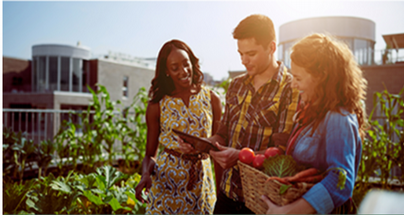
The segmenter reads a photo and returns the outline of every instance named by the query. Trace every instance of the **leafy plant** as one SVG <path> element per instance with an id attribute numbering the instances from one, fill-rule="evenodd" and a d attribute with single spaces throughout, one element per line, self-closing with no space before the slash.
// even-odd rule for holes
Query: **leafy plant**
<path id="1" fill-rule="evenodd" d="M 105 166 L 97 169 L 97 173 L 92 173 L 79 179 L 83 184 L 77 187 L 81 192 L 82 196 L 79 200 L 81 207 L 81 213 L 93 213 L 97 214 L 112 213 L 132 213 L 142 209 L 144 205 L 137 201 L 133 187 L 139 182 L 140 178 L 138 174 L 133 175 L 136 178 L 127 178 L 130 176 L 124 174 L 109 166 Z M 123 182 L 126 178 L 128 182 Z"/>
<path id="2" fill-rule="evenodd" d="M 35 150 L 35 146 L 33 140 L 26 139 L 23 135 L 21 131 L 17 133 L 11 134 L 7 136 L 6 137 L 6 141 L 7 141 L 4 147 L 11 152 L 13 156 L 12 161 L 13 162 L 9 162 L 14 170 L 13 173 L 13 178 L 17 178 L 17 174 L 21 184 L 22 182 L 26 166 L 26 163 L 32 161 L 35 156 L 34 152 Z M 4 134 L 3 137 L 4 139 Z"/>
<path id="3" fill-rule="evenodd" d="M 90 91 L 93 95 L 93 102 L 92 106 L 95 112 L 93 119 L 92 127 L 97 131 L 97 138 L 98 143 L 105 143 L 101 145 L 108 154 L 108 161 L 111 165 L 115 154 L 116 154 L 113 147 L 116 139 L 118 139 L 119 133 L 119 125 L 117 126 L 116 124 L 114 112 L 117 104 L 120 104 L 120 101 L 114 102 L 110 101 L 110 96 L 106 88 L 101 85 L 97 85 L 99 89 L 96 93 L 89 88 Z M 100 95 L 101 101 L 99 100 L 98 95 Z"/>
<path id="4" fill-rule="evenodd" d="M 145 119 L 146 112 L 148 103 L 148 97 L 145 88 L 140 88 L 138 93 L 134 96 L 133 101 L 129 108 L 126 110 L 128 114 L 133 107 L 134 114 L 129 117 L 126 117 L 124 120 L 120 121 L 121 125 L 121 131 L 122 149 L 122 153 L 124 157 L 125 163 L 125 167 L 133 167 L 132 165 L 133 161 L 142 161 L 144 157 L 144 153 L 146 149 L 147 133 L 147 125 Z M 140 165 L 135 169 L 136 172 L 140 172 Z M 135 129 L 131 129 L 129 125 L 133 125 Z"/>
<path id="5" fill-rule="evenodd" d="M 264 173 L 265 173 L 270 176 L 276 176 L 280 178 L 287 176 L 292 176 L 294 175 L 303 169 L 301 166 L 299 166 L 292 156 L 288 155 L 275 155 L 277 156 L 269 157 L 264 161 L 263 165 L 264 169 Z"/>
<path id="6" fill-rule="evenodd" d="M 26 202 L 28 208 L 30 212 L 37 214 L 68 214 L 75 210 L 75 202 L 79 194 L 67 184 L 69 180 L 72 173 L 72 171 L 66 178 L 62 176 L 55 178 L 52 173 L 47 177 L 42 178 L 27 194 L 28 198 Z"/>
<path id="7" fill-rule="evenodd" d="M 79 157 L 79 152 L 80 150 L 76 135 L 75 136 L 76 130 L 76 125 L 70 121 L 63 121 L 60 129 L 57 134 L 54 138 L 56 143 L 57 143 L 56 147 L 56 151 L 58 155 L 57 165 L 60 172 L 68 172 L 69 167 L 75 171 Z"/>
<path id="8" fill-rule="evenodd" d="M 404 130 L 403 132 L 404 124 L 403 114 L 404 112 L 404 101 L 403 99 L 404 87 L 399 94 L 391 94 L 386 90 L 374 93 L 373 109 L 369 117 L 370 130 L 368 130 L 362 146 L 362 157 L 358 173 L 357 181 L 355 185 L 354 196 L 355 201 L 360 202 L 364 196 L 371 188 L 376 187 L 387 190 L 392 190 L 397 189 L 391 181 L 395 180 L 400 184 L 404 184 Z"/>
<path id="9" fill-rule="evenodd" d="M 45 177 L 38 179 L 27 180 L 23 185 L 12 181 L 4 181 L 3 202 L 3 210 L 5 214 L 15 214 L 19 213 L 28 214 L 124 214 L 128 213 L 133 214 L 140 214 L 144 213 L 145 205 L 136 200 L 134 188 L 140 180 L 140 175 L 136 173 L 132 175 L 128 175 L 118 172 L 115 168 L 107 167 L 97 168 L 96 173 L 84 174 L 80 174 L 70 171 L 67 176 L 60 176 L 56 178 L 51 174 Z"/>
<path id="10" fill-rule="evenodd" d="M 71 166 L 74 170 L 86 173 L 94 172 L 97 167 L 102 164 L 105 160 L 103 153 L 107 155 L 107 161 L 111 166 L 118 153 L 121 152 L 124 159 L 124 164 L 129 168 L 135 168 L 132 173 L 140 171 L 138 163 L 142 160 L 145 149 L 147 127 L 145 121 L 145 116 L 148 99 L 145 88 L 141 88 L 134 98 L 132 104 L 121 111 L 119 108 L 120 101 L 112 102 L 106 88 L 102 85 L 98 85 L 99 90 L 93 91 L 90 87 L 89 90 L 92 94 L 92 101 L 87 110 L 78 115 L 82 124 L 74 123 L 74 120 L 65 120 L 55 139 L 58 145 L 57 150 L 60 159 L 58 165 L 61 172 L 67 166 Z M 122 152 L 118 150 L 117 143 L 122 145 Z M 82 163 L 82 168 L 78 169 L 78 163 Z M 77 131 L 81 131 L 81 135 L 77 135 Z"/>
<path id="11" fill-rule="evenodd" d="M 16 137 L 16 133 L 12 132 L 10 128 L 4 127 L 3 130 L 3 147 L 2 145 L 3 153 L 3 177 L 9 175 L 10 175 L 16 171 L 12 170 L 17 166 L 15 162 L 14 155 L 14 153 L 12 149 L 12 145 L 16 142 L 18 141 Z"/>
<path id="12" fill-rule="evenodd" d="M 47 167 L 48 167 L 54 157 L 54 153 L 56 149 L 56 147 L 53 141 L 49 140 L 44 140 L 46 141 L 42 141 L 36 149 L 35 147 L 36 160 L 39 169 L 38 172 L 38 178 L 42 177 L 41 176 L 46 174 Z M 41 172 L 44 171 L 43 173 Z"/>
<path id="13" fill-rule="evenodd" d="M 37 179 L 32 179 L 34 180 L 30 180 L 23 184 L 18 183 L 14 182 L 9 182 L 5 184 L 3 184 L 3 209 L 4 213 L 14 214 L 21 213 L 19 212 L 25 213 L 27 212 L 27 208 L 25 202 L 27 199 L 27 195 L 26 195 L 37 182 Z"/>
<path id="14" fill-rule="evenodd" d="M 145 117 L 148 100 L 146 91 L 143 87 L 134 98 L 131 106 L 126 108 L 126 112 L 121 112 L 117 106 L 120 102 L 111 102 L 106 88 L 101 86 L 97 92 L 91 91 L 93 95 L 93 102 L 87 110 L 73 117 L 73 113 L 69 114 L 70 120 L 64 120 L 61 127 L 53 141 L 45 141 L 36 146 L 31 140 L 27 140 L 21 135 L 11 132 L 3 132 L 3 154 L 6 162 L 2 164 L 6 171 L 5 175 L 15 172 L 21 180 L 23 176 L 19 170 L 24 169 L 26 161 L 35 156 L 39 169 L 39 180 L 30 187 L 24 187 L 20 189 L 21 195 L 9 194 L 20 199 L 12 202 L 20 202 L 19 206 L 8 204 L 6 213 L 28 213 L 69 214 L 73 213 L 82 214 L 129 213 L 144 213 L 145 205 L 137 201 L 134 188 L 140 179 L 138 162 L 142 160 L 144 155 L 147 129 Z M 137 169 L 129 175 L 124 174 L 111 167 L 112 162 L 118 152 L 114 144 L 122 141 L 122 155 L 129 167 L 137 167 Z M 52 174 L 46 175 L 46 170 L 52 159 L 59 167 L 59 175 L 57 179 Z M 105 165 L 103 152 L 108 154 L 108 165 L 101 168 L 96 168 L 100 165 Z M 11 182 L 3 181 L 4 187 L 10 187 Z M 78 124 L 73 119 L 78 117 L 82 123 Z M 55 150 L 59 159 L 53 158 Z M 27 180 L 24 184 L 28 185 L 31 180 Z"/>

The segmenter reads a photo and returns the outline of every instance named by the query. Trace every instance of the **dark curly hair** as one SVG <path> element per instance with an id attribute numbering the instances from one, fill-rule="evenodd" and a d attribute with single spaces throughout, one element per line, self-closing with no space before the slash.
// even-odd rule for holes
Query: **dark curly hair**
<path id="1" fill-rule="evenodd" d="M 149 91 L 149 96 L 151 99 L 150 101 L 153 103 L 157 103 L 166 95 L 170 95 L 175 90 L 175 86 L 171 77 L 166 76 L 167 66 L 167 59 L 172 50 L 175 48 L 183 50 L 187 52 L 191 62 L 193 73 L 192 82 L 199 90 L 204 78 L 202 71 L 200 69 L 199 60 L 194 54 L 190 48 L 187 44 L 179 40 L 173 40 L 166 42 L 160 50 L 158 55 L 156 68 L 155 72 L 155 76 L 150 84 L 152 85 Z"/>

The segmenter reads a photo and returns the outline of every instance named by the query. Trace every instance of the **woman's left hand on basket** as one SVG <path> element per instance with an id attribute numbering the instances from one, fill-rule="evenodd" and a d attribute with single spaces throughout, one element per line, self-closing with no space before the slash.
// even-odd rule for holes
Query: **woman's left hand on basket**
<path id="1" fill-rule="evenodd" d="M 281 214 L 280 212 L 280 208 L 282 207 L 278 206 L 271 201 L 267 196 L 263 195 L 262 194 L 261 198 L 268 206 L 268 211 L 267 209 L 266 214 Z"/>

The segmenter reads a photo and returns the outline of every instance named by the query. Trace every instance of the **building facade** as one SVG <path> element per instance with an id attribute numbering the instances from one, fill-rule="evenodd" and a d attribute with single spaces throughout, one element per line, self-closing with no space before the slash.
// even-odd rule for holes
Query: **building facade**
<path id="1" fill-rule="evenodd" d="M 131 59 L 124 58 L 115 54 L 111 54 L 98 58 L 91 58 L 90 49 L 84 47 L 53 44 L 45 44 L 32 46 L 32 60 L 12 58 L 3 56 L 3 127 L 10 128 L 14 131 L 21 131 L 29 134 L 31 138 L 38 141 L 55 135 L 63 120 L 72 120 L 79 124 L 79 118 L 64 113 L 68 110 L 86 110 L 93 99 L 89 89 L 97 91 L 97 84 L 104 86 L 110 95 L 110 101 L 121 101 L 119 109 L 123 110 L 132 104 L 132 99 L 142 87 L 148 90 L 155 72 L 153 60 Z"/>
<path id="2" fill-rule="evenodd" d="M 346 43 L 352 51 L 360 65 L 372 65 L 374 61 L 375 29 L 375 23 L 372 21 L 364 18 L 352 17 L 337 16 L 333 17 L 321 17 L 302 19 L 286 23 L 280 26 L 279 33 L 278 55 L 278 59 L 284 62 L 286 66 L 290 68 L 290 48 L 300 39 L 313 33 L 322 33 L 330 35 Z"/>
<path id="3" fill-rule="evenodd" d="M 90 49 L 79 46 L 73 46 L 54 44 L 45 44 L 32 46 L 32 60 L 27 60 L 5 57 L 3 55 L 3 108 L 19 108 L 50 109 L 61 110 L 65 109 L 74 110 L 86 109 L 92 98 L 91 94 L 88 87 L 95 91 L 97 90 L 97 84 L 105 86 L 109 93 L 112 101 L 120 100 L 123 107 L 131 105 L 131 100 L 136 94 L 141 87 L 149 89 L 151 81 L 154 76 L 154 65 L 130 61 L 125 60 L 116 56 L 107 56 L 95 59 L 91 59 Z"/>

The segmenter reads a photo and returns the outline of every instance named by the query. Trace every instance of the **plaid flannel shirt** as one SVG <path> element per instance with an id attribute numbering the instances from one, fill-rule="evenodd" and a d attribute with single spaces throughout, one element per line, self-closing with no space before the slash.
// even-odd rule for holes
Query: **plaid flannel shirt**
<path id="1" fill-rule="evenodd" d="M 216 134 L 222 137 L 226 142 L 228 147 L 239 149 L 247 146 L 255 151 L 260 151 L 272 146 L 271 137 L 272 133 L 290 133 L 292 128 L 293 122 L 292 118 L 296 111 L 299 94 L 297 90 L 291 88 L 292 75 L 287 72 L 286 68 L 281 62 L 277 62 L 280 66 L 278 72 L 256 92 L 253 86 L 253 78 L 247 74 L 240 75 L 231 81 L 226 97 L 225 112 L 218 131 Z M 223 170 L 222 180 L 220 188 L 228 197 L 236 201 L 244 201 L 239 173 L 238 164 L 231 168 Z"/>

